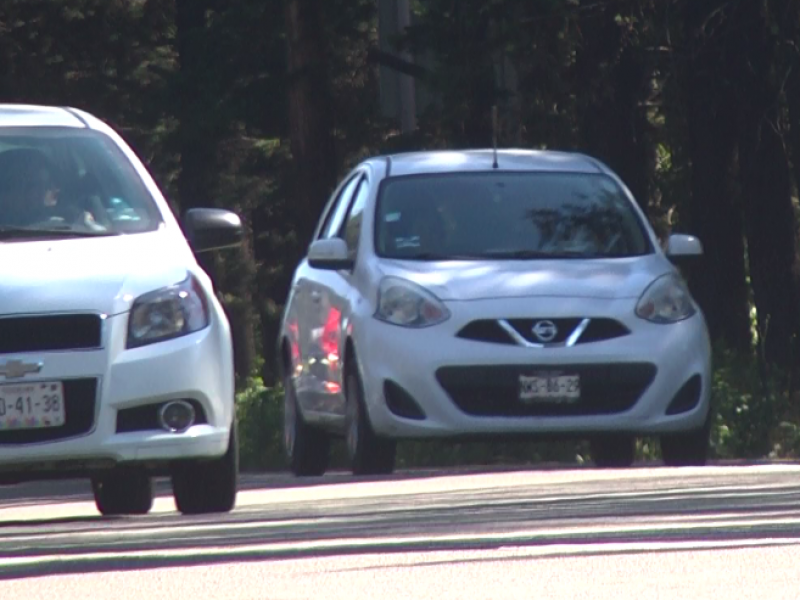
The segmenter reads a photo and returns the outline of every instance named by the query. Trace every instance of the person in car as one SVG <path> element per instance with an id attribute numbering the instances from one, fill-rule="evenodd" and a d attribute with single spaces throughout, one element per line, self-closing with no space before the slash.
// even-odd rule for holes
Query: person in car
<path id="1" fill-rule="evenodd" d="M 73 227 L 77 225 L 88 229 L 101 230 L 106 229 L 95 222 L 93 214 L 68 199 L 61 199 L 61 188 L 58 170 L 45 154 L 35 149 L 27 148 L 19 148 L 0 153 L 0 225 L 28 227 Z"/>

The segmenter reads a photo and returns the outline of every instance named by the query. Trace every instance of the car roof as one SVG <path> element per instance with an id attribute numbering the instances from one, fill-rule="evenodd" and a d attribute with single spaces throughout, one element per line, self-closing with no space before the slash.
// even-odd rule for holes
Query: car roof
<path id="1" fill-rule="evenodd" d="M 439 150 L 412 152 L 386 155 L 372 159 L 386 161 L 388 177 L 422 174 L 462 172 L 467 171 L 489 171 L 493 169 L 494 153 L 493 149 L 476 149 L 474 150 Z M 498 149 L 497 154 L 498 169 L 506 171 L 606 173 L 607 169 L 602 163 L 591 157 L 581 153 L 549 150 L 509 149 Z"/>
<path id="2" fill-rule="evenodd" d="M 78 112 L 66 107 L 48 106 L 44 105 L 0 103 L 0 128 L 9 127 L 62 127 L 85 128 L 89 126 L 85 120 Z"/>

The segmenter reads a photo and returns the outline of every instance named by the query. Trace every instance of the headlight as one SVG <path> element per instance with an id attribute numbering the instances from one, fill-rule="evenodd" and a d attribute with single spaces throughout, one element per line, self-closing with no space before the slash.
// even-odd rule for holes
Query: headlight
<path id="1" fill-rule="evenodd" d="M 134 348 L 186 335 L 203 329 L 209 325 L 209 314 L 206 296 L 199 284 L 192 275 L 182 282 L 143 295 L 135 300 L 129 316 L 127 344 L 127 348 Z"/>
<path id="2" fill-rule="evenodd" d="M 378 306 L 374 317 L 388 323 L 400 326 L 415 328 L 429 327 L 449 319 L 450 313 L 440 300 L 423 288 L 406 280 L 392 277 L 387 277 L 381 281 L 378 293 Z"/>
<path id="3" fill-rule="evenodd" d="M 688 318 L 694 315 L 696 311 L 693 304 L 690 293 L 682 278 L 675 274 L 671 273 L 657 278 L 643 293 L 636 306 L 636 315 L 641 318 L 656 323 L 674 323 Z"/>

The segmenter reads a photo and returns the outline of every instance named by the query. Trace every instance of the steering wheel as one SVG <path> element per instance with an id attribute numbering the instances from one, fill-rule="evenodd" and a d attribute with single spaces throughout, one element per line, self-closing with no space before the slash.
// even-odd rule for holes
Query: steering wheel
<path id="1" fill-rule="evenodd" d="M 88 217 L 91 215 L 87 212 L 71 206 L 67 210 L 68 216 L 57 215 L 53 215 L 48 218 L 37 221 L 28 225 L 31 228 L 62 230 L 95 231 L 106 231 L 109 229 L 102 225 L 91 220 L 91 225 Z"/>

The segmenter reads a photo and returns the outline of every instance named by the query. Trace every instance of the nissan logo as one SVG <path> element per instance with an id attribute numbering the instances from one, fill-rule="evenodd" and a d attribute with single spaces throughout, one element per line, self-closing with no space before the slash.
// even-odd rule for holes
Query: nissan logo
<path id="1" fill-rule="evenodd" d="M 556 337 L 558 330 L 555 324 L 549 320 L 543 320 L 535 323 L 531 330 L 534 335 L 542 342 L 546 343 L 551 341 Z"/>

